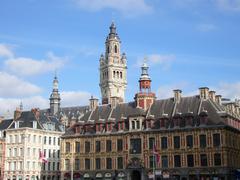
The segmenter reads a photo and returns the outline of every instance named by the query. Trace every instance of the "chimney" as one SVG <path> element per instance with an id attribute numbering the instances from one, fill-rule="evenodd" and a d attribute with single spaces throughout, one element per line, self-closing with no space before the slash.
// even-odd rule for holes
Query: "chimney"
<path id="1" fill-rule="evenodd" d="M 40 109 L 38 108 L 33 108 L 31 111 L 33 112 L 37 120 L 38 118 L 39 120 L 40 114 Z"/>
<path id="2" fill-rule="evenodd" d="M 209 97 L 209 88 L 207 87 L 201 87 L 200 89 L 199 87 L 200 97 L 202 99 L 207 100 Z"/>
<path id="3" fill-rule="evenodd" d="M 14 120 L 16 120 L 20 118 L 21 116 L 22 111 L 18 108 L 17 107 L 14 113 Z"/>
<path id="4" fill-rule="evenodd" d="M 209 91 L 209 98 L 214 102 L 216 102 L 216 92 L 214 91 Z"/>
<path id="5" fill-rule="evenodd" d="M 215 98 L 216 98 L 216 102 L 220 105 L 222 105 L 222 96 L 220 95 L 216 95 Z"/>
<path id="6" fill-rule="evenodd" d="M 177 90 L 173 90 L 174 94 L 174 101 L 175 103 L 179 103 L 181 99 L 181 97 L 182 91 L 179 89 L 175 89 Z"/>
<path id="7" fill-rule="evenodd" d="M 95 110 L 98 105 L 98 99 L 97 98 L 93 98 L 93 96 L 91 96 L 90 103 L 90 110 Z"/>
<path id="8" fill-rule="evenodd" d="M 2 116 L 0 116 L 0 125 L 4 119 L 4 117 Z"/>
<path id="9" fill-rule="evenodd" d="M 110 103 L 112 108 L 115 108 L 119 103 L 119 97 L 113 96 L 114 97 L 110 97 Z"/>

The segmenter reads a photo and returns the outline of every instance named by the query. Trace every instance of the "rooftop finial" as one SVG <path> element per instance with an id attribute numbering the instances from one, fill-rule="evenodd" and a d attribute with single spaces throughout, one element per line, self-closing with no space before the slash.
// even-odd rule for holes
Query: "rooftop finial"
<path id="1" fill-rule="evenodd" d="M 19 107 L 22 112 L 23 109 L 23 104 L 21 100 L 20 105 Z"/>

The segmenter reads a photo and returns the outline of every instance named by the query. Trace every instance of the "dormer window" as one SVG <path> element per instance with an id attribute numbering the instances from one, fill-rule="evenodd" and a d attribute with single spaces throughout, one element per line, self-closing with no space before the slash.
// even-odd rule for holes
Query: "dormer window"
<path id="1" fill-rule="evenodd" d="M 33 128 L 36 129 L 37 129 L 37 122 L 35 121 L 33 121 Z"/>
<path id="2" fill-rule="evenodd" d="M 138 118 L 133 118 L 135 119 L 130 119 L 130 129 L 133 130 L 138 130 L 142 129 L 142 119 Z"/>
<path id="3" fill-rule="evenodd" d="M 19 121 L 15 121 L 14 123 L 15 129 L 18 128 L 19 128 Z"/>

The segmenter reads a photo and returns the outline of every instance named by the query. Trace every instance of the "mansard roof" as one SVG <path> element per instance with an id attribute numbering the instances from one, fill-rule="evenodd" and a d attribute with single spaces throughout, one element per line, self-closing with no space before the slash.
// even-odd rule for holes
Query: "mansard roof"
<path id="1" fill-rule="evenodd" d="M 116 107 L 112 107 L 110 104 L 106 105 L 102 105 L 97 107 L 93 110 L 86 113 L 80 119 L 77 124 L 69 128 L 66 132 L 64 136 L 67 136 L 75 133 L 74 128 L 79 125 L 91 125 L 92 128 L 94 128 L 95 123 L 100 122 L 105 123 L 109 121 L 117 123 L 119 121 L 124 119 L 126 123 L 129 117 L 137 117 L 142 116 L 146 119 L 151 119 L 155 122 L 162 118 L 165 118 L 168 125 L 174 123 L 174 119 L 180 119 L 184 121 L 190 117 L 195 124 L 192 128 L 199 125 L 201 119 L 206 117 L 206 123 L 200 126 L 202 127 L 222 125 L 227 125 L 225 117 L 228 116 L 232 116 L 227 112 L 225 110 L 225 106 L 221 105 L 209 98 L 207 99 L 200 98 L 197 94 L 196 96 L 182 97 L 179 102 L 175 102 L 173 98 L 163 99 L 159 100 L 155 100 L 149 109 L 145 111 L 143 109 L 136 107 L 135 102 L 123 103 L 117 104 Z M 240 118 L 232 117 L 239 120 Z M 157 129 L 154 126 L 153 129 Z"/>
<path id="2" fill-rule="evenodd" d="M 39 115 L 34 115 L 36 114 L 32 111 L 23 111 L 22 113 L 21 111 L 19 117 L 14 120 L 15 119 L 3 120 L 0 124 L 0 128 L 1 130 L 8 129 L 15 129 L 15 123 L 13 122 L 19 122 L 18 127 L 19 128 L 33 128 L 33 122 L 36 121 L 37 123 L 36 129 L 41 129 L 50 130 L 45 126 L 48 124 L 52 124 L 52 130 L 55 131 L 64 131 L 64 129 L 61 124 L 56 117 L 51 116 L 47 116 L 46 114 L 39 111 Z"/>

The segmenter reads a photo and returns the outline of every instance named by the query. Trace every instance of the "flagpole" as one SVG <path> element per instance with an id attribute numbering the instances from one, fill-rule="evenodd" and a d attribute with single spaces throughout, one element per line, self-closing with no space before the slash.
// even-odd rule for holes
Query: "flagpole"
<path id="1" fill-rule="evenodd" d="M 71 161 L 71 180 L 73 180 L 73 152 L 72 150 Z"/>
<path id="2" fill-rule="evenodd" d="M 155 142 L 154 141 L 153 148 L 153 180 L 155 180 L 155 152 L 154 154 L 155 148 L 154 150 L 155 146 Z"/>

